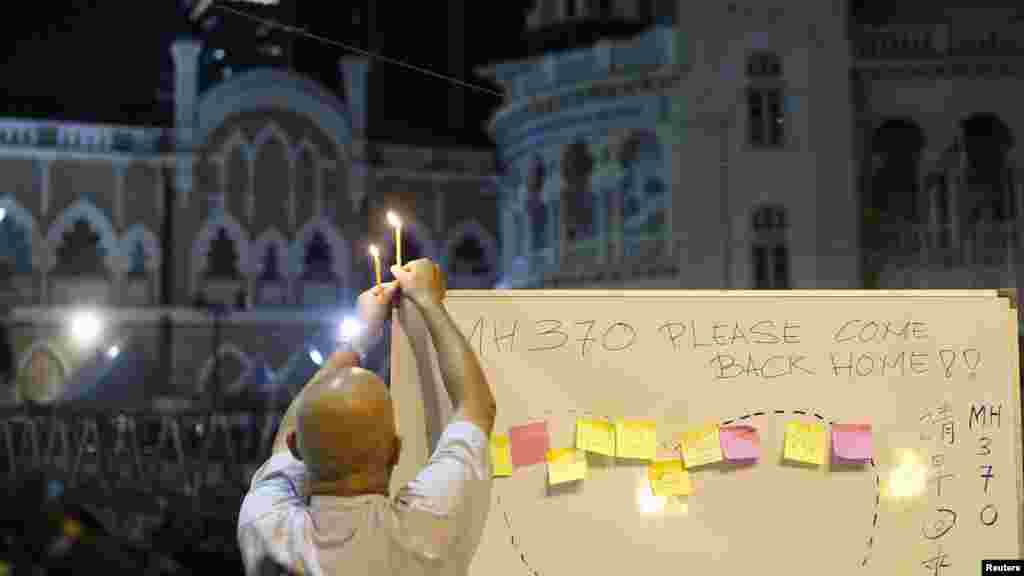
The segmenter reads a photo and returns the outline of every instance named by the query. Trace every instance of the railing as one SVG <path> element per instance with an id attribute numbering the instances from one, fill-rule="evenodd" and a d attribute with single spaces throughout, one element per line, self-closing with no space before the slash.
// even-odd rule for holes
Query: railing
<path id="1" fill-rule="evenodd" d="M 949 58 L 1024 56 L 1024 24 L 1003 24 L 983 30 L 950 24 L 929 25 L 903 25 L 881 28 L 867 28 L 855 31 L 853 35 L 853 49 L 856 57 L 865 60 L 933 60 Z"/>
<path id="2" fill-rule="evenodd" d="M 170 505 L 211 512 L 227 507 L 223 512 L 234 514 L 252 474 L 268 456 L 284 409 L 269 408 L 211 413 L 180 413 L 96 411 L 68 408 L 37 410 L 5 409 L 0 415 L 0 472 L 7 487 L 15 487 L 41 473 L 63 484 L 69 496 L 81 504 L 123 510 L 125 519 L 160 515 Z M 142 540 L 149 536 L 140 532 L 137 521 L 131 526 L 111 527 Z"/>
<path id="3" fill-rule="evenodd" d="M 451 150 L 409 147 L 388 144 L 375 147 L 375 160 L 381 167 L 409 170 L 423 170 L 444 171 L 487 175 L 495 173 L 495 165 L 493 152 L 467 149 L 455 149 Z"/>
<path id="4" fill-rule="evenodd" d="M 1024 236 L 1018 223 L 1014 221 L 990 221 L 962 227 L 891 223 L 874 227 L 866 236 L 869 260 L 884 267 L 910 267 L 918 269 L 969 269 L 983 267 L 1008 267 L 1016 264 L 1016 259 L 1024 247 Z"/>
<path id="5" fill-rule="evenodd" d="M 593 80 L 605 79 L 612 73 L 630 70 L 647 69 L 676 63 L 675 38 L 675 29 L 671 27 L 657 26 L 629 40 L 603 43 L 583 49 L 562 52 L 553 54 L 524 66 L 521 62 L 496 66 L 498 79 L 508 85 L 507 98 L 512 101 L 559 86 Z"/>
<path id="6" fill-rule="evenodd" d="M 78 124 L 59 122 L 7 119 L 0 121 L 0 145 L 42 147 L 102 153 L 155 153 L 159 151 L 167 135 L 167 131 L 159 128 L 145 128 L 125 126 Z"/>
<path id="7" fill-rule="evenodd" d="M 632 277 L 648 277 L 674 274 L 678 264 L 676 259 L 666 257 L 670 254 L 679 254 L 684 247 L 680 241 L 665 234 L 623 237 L 621 251 L 614 239 L 597 237 L 578 242 L 569 242 L 560 258 L 556 258 L 554 249 L 549 248 L 524 256 L 526 273 L 525 277 L 510 279 L 511 285 L 522 287 L 549 286 L 553 284 L 599 281 L 607 279 L 627 282 Z"/>

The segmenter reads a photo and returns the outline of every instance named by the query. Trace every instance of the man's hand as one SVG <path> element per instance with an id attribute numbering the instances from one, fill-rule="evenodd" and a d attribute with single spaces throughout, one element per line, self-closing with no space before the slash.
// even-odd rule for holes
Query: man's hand
<path id="1" fill-rule="evenodd" d="M 398 287 L 398 282 L 389 282 L 377 285 L 363 292 L 357 299 L 357 311 L 359 319 L 368 334 L 379 334 L 390 316 L 392 302 Z"/>
<path id="2" fill-rule="evenodd" d="M 391 267 L 391 271 L 401 289 L 403 294 L 421 308 L 440 304 L 445 297 L 447 286 L 447 277 L 437 264 L 426 258 L 421 258 L 400 267 L 396 265 Z"/>

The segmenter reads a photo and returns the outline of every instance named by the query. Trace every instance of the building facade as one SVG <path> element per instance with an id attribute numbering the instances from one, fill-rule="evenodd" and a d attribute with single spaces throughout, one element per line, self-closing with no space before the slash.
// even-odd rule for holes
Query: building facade
<path id="1" fill-rule="evenodd" d="M 338 70 L 342 96 L 283 67 L 250 67 L 199 90 L 201 43 L 187 39 L 175 42 L 174 126 L 168 128 L 83 125 L 15 120 L 0 121 L 0 234 L 0 297 L 24 322 L 15 331 L 16 397 L 34 381 L 49 390 L 75 372 L 76 359 L 55 342 L 64 327 L 45 319 L 86 306 L 121 310 L 158 306 L 182 308 L 220 303 L 247 319 L 248 330 L 232 328 L 237 322 L 227 318 L 219 336 L 221 353 L 247 366 L 266 362 L 272 370 L 284 364 L 305 337 L 320 330 L 326 316 L 309 310 L 346 308 L 373 279 L 367 251 L 370 242 L 378 242 L 386 259 L 394 254 L 384 212 L 395 209 L 403 218 L 404 257 L 429 256 L 448 268 L 452 287 L 492 286 L 498 273 L 493 155 L 491 151 L 420 149 L 367 141 L 367 60 L 343 59 Z M 209 338 L 181 337 L 173 349 L 178 380 L 200 387 L 212 353 Z M 270 327 L 302 308 L 303 329 L 277 344 L 254 326 Z M 173 315 L 179 334 L 212 329 L 203 314 L 181 311 Z M 150 337 L 148 346 L 161 346 Z"/>
<path id="2" fill-rule="evenodd" d="M 680 3 L 538 1 L 530 18 L 531 28 L 539 32 L 609 18 L 644 21 L 652 27 L 632 37 L 590 42 L 482 70 L 503 85 L 508 99 L 490 123 L 499 158 L 502 262 L 507 285 L 720 288 L 1002 287 L 1015 285 L 1019 264 L 1023 158 L 1014 136 L 1024 123 L 1017 103 L 1024 90 L 1024 53 L 1019 10 L 992 3 L 943 1 L 902 14 L 893 6 L 887 26 L 874 26 L 855 18 L 848 2 L 742 2 Z"/>

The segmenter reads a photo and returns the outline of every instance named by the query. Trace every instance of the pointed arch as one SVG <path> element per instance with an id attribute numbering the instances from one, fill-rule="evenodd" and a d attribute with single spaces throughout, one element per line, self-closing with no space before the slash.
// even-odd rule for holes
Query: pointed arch
<path id="1" fill-rule="evenodd" d="M 484 259 L 493 274 L 498 270 L 498 253 L 497 242 L 492 234 L 475 219 L 469 219 L 461 222 L 452 229 L 448 236 L 443 254 L 441 256 L 445 268 L 450 270 L 455 249 L 464 238 L 471 237 L 479 241 L 484 251 Z"/>
<path id="2" fill-rule="evenodd" d="M 104 260 L 107 268 L 113 270 L 120 258 L 119 243 L 112 224 L 105 214 L 87 199 L 80 198 L 63 210 L 51 225 L 47 233 L 46 239 L 49 257 L 48 262 L 52 267 L 56 262 L 57 250 L 61 244 L 65 233 L 72 229 L 76 222 L 84 220 L 98 236 L 100 244 L 104 251 Z"/>
<path id="3" fill-rule="evenodd" d="M 331 250 L 332 264 L 332 272 L 343 286 L 347 288 L 351 273 L 351 252 L 349 243 L 327 218 L 314 218 L 303 225 L 292 244 L 289 256 L 293 278 L 300 278 L 305 271 L 305 256 L 306 248 L 316 232 L 320 232 L 323 236 Z"/>
<path id="4" fill-rule="evenodd" d="M 0 197 L 0 208 L 5 211 L 5 218 L 9 218 L 18 225 L 23 226 L 28 237 L 27 240 L 29 244 L 30 255 L 30 261 L 33 268 L 39 267 L 42 260 L 42 252 L 40 248 L 43 244 L 43 240 L 40 235 L 40 231 L 32 214 L 22 206 L 12 194 L 7 194 Z"/>
<path id="5" fill-rule="evenodd" d="M 217 351 L 216 357 L 225 358 L 235 358 L 242 366 L 239 377 L 234 381 L 230 383 L 221 383 L 222 387 L 222 392 L 233 392 L 238 390 L 243 383 L 243 380 L 252 368 L 253 363 L 250 357 L 238 346 L 229 341 L 221 343 Z M 215 364 L 215 357 L 212 353 L 203 364 L 200 369 L 197 376 L 197 380 L 199 388 L 198 393 L 206 393 L 208 379 L 212 377 Z"/>
<path id="6" fill-rule="evenodd" d="M 246 159 L 250 159 L 252 154 L 253 144 L 249 142 L 243 131 L 239 128 L 235 128 L 225 140 L 221 146 L 221 153 L 226 158 L 236 149 L 241 148 Z"/>
<path id="7" fill-rule="evenodd" d="M 130 267 L 130 261 L 135 245 L 141 243 L 145 256 L 145 267 L 147 272 L 157 271 L 162 264 L 161 260 L 162 256 L 159 241 L 154 233 L 143 224 L 135 223 L 123 235 L 120 242 L 121 263 L 125 271 Z"/>
<path id="8" fill-rule="evenodd" d="M 254 156 L 259 154 L 260 149 L 267 143 L 271 141 L 276 140 L 280 142 L 286 151 L 286 157 L 289 162 L 293 162 L 296 148 L 292 145 L 290 138 L 277 122 L 271 121 L 262 127 L 253 139 L 252 150 Z"/>
<path id="9" fill-rule="evenodd" d="M 266 230 L 252 243 L 253 273 L 258 276 L 262 275 L 264 271 L 264 258 L 269 247 L 273 246 L 277 247 L 276 261 L 278 269 L 284 277 L 288 277 L 292 269 L 288 264 L 288 260 L 289 244 L 284 234 L 275 227 L 271 227 Z"/>
<path id="10" fill-rule="evenodd" d="M 192 293 L 196 292 L 201 276 L 206 270 L 211 245 L 219 230 L 223 229 L 229 238 L 233 241 L 238 252 L 238 267 L 243 276 L 249 275 L 250 270 L 249 247 L 248 233 L 241 225 L 228 211 L 210 218 L 202 225 L 193 242 L 190 262 L 192 271 L 190 289 Z"/>

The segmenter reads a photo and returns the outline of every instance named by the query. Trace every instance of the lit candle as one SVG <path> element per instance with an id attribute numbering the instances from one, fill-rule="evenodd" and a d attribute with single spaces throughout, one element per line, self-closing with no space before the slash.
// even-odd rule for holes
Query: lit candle
<path id="1" fill-rule="evenodd" d="M 381 285 L 382 281 L 381 264 L 379 251 L 376 245 L 370 245 L 369 252 L 373 259 L 376 283 L 378 286 Z"/>
<path id="2" fill-rule="evenodd" d="M 402 257 L 401 222 L 398 216 L 393 212 L 389 211 L 386 216 L 389 223 L 395 230 L 395 245 L 396 263 L 398 266 L 402 266 Z"/>

